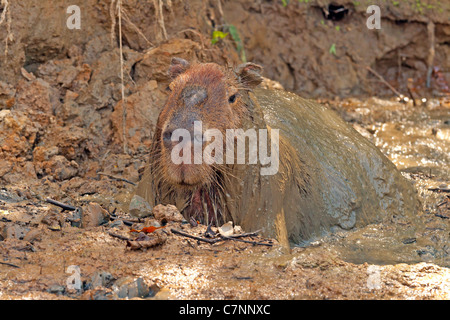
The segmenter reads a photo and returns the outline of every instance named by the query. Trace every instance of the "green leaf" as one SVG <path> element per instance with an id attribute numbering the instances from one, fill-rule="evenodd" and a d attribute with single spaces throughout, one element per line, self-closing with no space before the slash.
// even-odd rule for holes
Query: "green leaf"
<path id="1" fill-rule="evenodd" d="M 237 28 L 233 25 L 229 25 L 229 32 L 231 36 L 236 44 L 236 48 L 240 57 L 243 62 L 247 62 L 245 52 L 242 41 L 239 35 Z"/>
<path id="2" fill-rule="evenodd" d="M 336 55 L 336 47 L 335 43 L 333 43 L 330 48 L 329 51 L 330 54 Z"/>
<path id="3" fill-rule="evenodd" d="M 211 42 L 212 44 L 216 44 L 219 40 L 225 38 L 228 34 L 221 31 L 216 30 L 214 31 L 213 32 Z"/>

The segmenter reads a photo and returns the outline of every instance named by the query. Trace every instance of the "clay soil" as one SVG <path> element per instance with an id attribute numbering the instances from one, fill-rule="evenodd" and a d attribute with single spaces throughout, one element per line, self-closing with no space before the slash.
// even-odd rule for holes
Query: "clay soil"
<path id="1" fill-rule="evenodd" d="M 66 9 L 73 1 L 48 2 L 39 0 L 9 1 L 0 5 L 0 237 L 0 299 L 415 299 L 450 299 L 450 272 L 448 268 L 450 218 L 448 160 L 438 153 L 427 154 L 433 163 L 434 177 L 423 170 L 409 172 L 408 178 L 418 180 L 426 218 L 429 213 L 443 253 L 443 264 L 428 258 L 419 263 L 398 263 L 375 265 L 367 262 L 353 263 L 322 242 L 288 251 L 275 240 L 254 236 L 211 244 L 173 233 L 173 229 L 204 238 L 207 227 L 172 221 L 149 237 L 160 235 L 165 240 L 149 248 L 134 249 L 124 238 L 134 239 L 143 236 L 129 231 L 151 225 L 150 218 L 138 222 L 128 213 L 128 205 L 145 166 L 156 120 L 165 98 L 168 81 L 166 73 L 171 57 L 178 56 L 193 61 L 212 61 L 222 64 L 237 64 L 244 58 L 265 66 L 265 76 L 278 82 L 287 89 L 327 103 L 391 157 L 396 146 L 382 143 L 379 129 L 386 121 L 394 126 L 413 110 L 440 110 L 443 115 L 430 135 L 448 149 L 448 90 L 450 61 L 448 11 L 445 2 L 383 1 L 382 29 L 377 33 L 364 27 L 367 18 L 365 2 L 334 1 L 335 5 L 346 9 L 344 17 L 333 16 L 328 1 L 293 1 L 284 7 L 282 1 L 122 1 L 123 80 L 121 74 L 119 21 L 115 2 L 80 1 L 81 29 L 68 30 Z M 385 82 L 400 93 L 419 102 L 396 103 L 387 114 L 382 106 L 371 108 L 373 96 L 383 97 L 384 101 L 394 101 L 398 95 Z M 244 50 L 239 50 L 239 41 L 229 35 L 213 45 L 211 41 L 213 29 L 230 33 L 230 24 L 238 29 Z M 72 289 L 68 283 L 70 266 L 79 266 L 81 289 Z M 426 88 L 431 30 L 434 35 L 431 86 Z M 79 209 L 67 210 L 48 202 L 49 198 Z M 95 281 L 99 273 L 108 274 L 106 282 Z M 422 97 L 429 99 L 421 108 L 417 107 Z M 397 130 L 397 137 L 406 136 L 406 130 Z M 140 285 L 137 294 L 131 288 Z"/>

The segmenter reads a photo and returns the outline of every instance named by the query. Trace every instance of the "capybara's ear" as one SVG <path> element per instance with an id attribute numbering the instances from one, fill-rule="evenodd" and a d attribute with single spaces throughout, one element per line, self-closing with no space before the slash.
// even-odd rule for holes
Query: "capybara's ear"
<path id="1" fill-rule="evenodd" d="M 244 87 L 249 88 L 254 88 L 259 85 L 262 81 L 263 79 L 261 75 L 263 68 L 262 66 L 252 63 L 246 63 L 239 65 L 235 70 L 238 80 Z"/>
<path id="2" fill-rule="evenodd" d="M 181 58 L 175 57 L 171 59 L 171 64 L 168 71 L 169 75 L 171 79 L 174 79 L 179 75 L 186 71 L 190 66 L 189 62 Z"/>

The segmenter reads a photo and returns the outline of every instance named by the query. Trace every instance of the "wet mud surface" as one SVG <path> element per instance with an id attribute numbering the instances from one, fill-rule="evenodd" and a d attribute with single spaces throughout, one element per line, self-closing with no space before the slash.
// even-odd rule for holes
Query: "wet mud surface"
<path id="1" fill-rule="evenodd" d="M 37 1 L 27 7 L 14 1 L 11 6 L 13 41 L 9 43 L 8 67 L 0 70 L 0 299 L 122 299 L 131 298 L 160 299 L 450 299 L 450 201 L 449 197 L 450 103 L 445 94 L 446 70 L 435 74 L 433 90 L 426 91 L 419 77 L 426 68 L 416 62 L 426 60 L 428 47 L 418 37 L 399 41 L 402 35 L 369 40 L 382 47 L 389 43 L 393 52 L 380 51 L 369 57 L 363 55 L 371 50 L 360 50 L 361 58 L 393 85 L 407 92 L 406 78 L 412 77 L 418 81 L 412 88 L 413 95 L 419 92 L 417 103 L 401 103 L 392 98 L 348 97 L 362 93 L 393 94 L 362 68 L 354 66 L 359 45 L 351 31 L 351 21 L 342 21 L 338 30 L 334 21 L 308 14 L 309 22 L 301 26 L 312 31 L 303 40 L 319 43 L 315 51 L 303 53 L 318 59 L 295 61 L 292 49 L 282 53 L 282 64 L 277 64 L 279 53 L 264 44 L 272 38 L 251 37 L 249 31 L 260 24 L 261 12 L 282 13 L 284 23 L 296 17 L 294 13 L 306 14 L 302 6 L 292 11 L 263 1 L 247 8 L 247 2 L 240 3 L 250 17 L 247 31 L 240 23 L 247 15 L 235 15 L 233 22 L 243 34 L 248 58 L 263 57 L 269 62 L 266 75 L 279 81 L 288 89 L 316 98 L 340 95 L 348 98 L 320 100 L 338 113 L 358 131 L 372 142 L 416 185 L 423 207 L 414 222 L 396 219 L 349 232 L 340 232 L 303 247 L 293 247 L 289 253 L 273 239 L 251 236 L 240 239 L 247 241 L 225 240 L 209 243 L 173 233 L 172 229 L 207 239 L 205 226 L 169 221 L 165 227 L 148 234 L 130 232 L 163 223 L 149 219 L 136 222 L 129 214 L 128 205 L 145 166 L 157 116 L 166 96 L 166 71 L 171 56 L 180 56 L 192 61 L 238 62 L 234 43 L 226 39 L 216 47 L 209 43 L 211 26 L 229 17 L 236 3 L 225 1 L 222 10 L 201 1 L 192 1 L 189 8 L 174 2 L 163 6 L 168 40 L 156 20 L 138 19 L 140 11 L 153 18 L 156 10 L 151 3 L 132 1 L 126 7 L 134 25 L 144 33 L 145 39 L 129 22 L 124 29 L 125 104 L 122 100 L 118 45 L 112 44 L 109 5 L 95 3 L 87 13 L 83 34 L 68 34 L 53 11 L 65 12 L 66 3 L 50 8 Z M 388 33 L 411 20 L 411 29 L 422 35 L 427 23 L 419 12 L 390 5 Z M 436 25 L 436 66 L 448 66 L 448 27 L 438 9 L 430 16 Z M 336 39 L 330 31 L 344 33 L 344 42 L 337 44 L 337 58 L 330 54 L 328 38 Z M 74 273 L 70 266 L 79 266 L 81 284 L 79 291 L 69 285 Z M 298 32 L 275 25 L 278 37 L 287 39 Z M 65 210 L 47 201 L 48 197 L 80 210 Z M 137 248 L 126 241 L 137 239 L 148 247 Z M 363 8 L 357 8 L 352 15 L 362 21 Z M 400 73 L 398 62 L 404 52 L 407 56 Z M 339 81 L 327 75 L 350 74 Z M 314 2 L 313 12 L 327 6 Z M 0 39 L 5 39 L 6 31 L 0 27 Z M 125 127 L 123 123 L 124 104 L 127 112 Z M 421 104 L 422 93 L 428 100 Z M 50 39 L 44 29 L 55 36 Z M 35 28 L 27 28 L 35 20 Z M 194 25 L 195 31 L 185 31 Z M 321 38 L 316 32 L 328 35 Z M 346 47 L 349 51 L 340 56 Z"/>
<path id="2" fill-rule="evenodd" d="M 354 232 L 337 233 L 303 248 L 296 247 L 288 254 L 274 239 L 242 238 L 253 242 L 271 243 L 272 247 L 235 241 L 223 241 L 211 244 L 174 234 L 170 230 L 175 229 L 204 238 L 205 226 L 192 227 L 189 223 L 169 222 L 165 228 L 166 241 L 153 247 L 135 250 L 127 246 L 127 242 L 112 235 L 116 234 L 135 239 L 138 235 L 128 231 L 154 223 L 149 219 L 131 225 L 127 220 L 134 220 L 123 208 L 135 188 L 131 183 L 112 179 L 106 176 L 88 179 L 76 177 L 64 182 L 40 179 L 34 184 L 14 184 L 1 189 L 1 220 L 3 241 L 0 242 L 2 257 L 0 286 L 3 299 L 116 299 L 121 291 L 113 283 L 132 282 L 139 278 L 146 289 L 141 297 L 151 299 L 418 299 L 449 299 L 449 217 L 448 177 L 445 170 L 439 172 L 441 157 L 432 157 L 432 151 L 408 155 L 409 148 L 420 139 L 431 139 L 437 153 L 448 151 L 449 139 L 438 139 L 435 130 L 445 130 L 445 123 L 433 121 L 432 113 L 449 110 L 448 102 L 442 99 L 436 109 L 422 108 L 422 121 L 408 122 L 408 130 L 416 131 L 406 143 L 403 134 L 389 135 L 390 143 L 380 139 L 383 129 L 378 132 L 372 128 L 388 128 L 396 122 L 399 129 L 410 115 L 419 111 L 403 104 L 379 99 L 362 101 L 346 100 L 329 102 L 361 132 L 374 140 L 393 161 L 407 161 L 399 159 L 399 145 L 405 149 L 402 155 L 410 162 L 426 159 L 431 165 L 405 171 L 405 176 L 414 181 L 423 202 L 423 210 L 414 226 L 397 221 L 387 224 L 370 225 Z M 66 211 L 45 201 L 45 197 L 55 197 L 66 203 L 80 207 L 94 217 L 97 206 L 105 212 L 101 226 L 73 227 L 73 211 Z M 377 103 L 381 106 L 395 104 L 393 111 L 402 115 L 399 119 L 383 123 L 377 116 Z M 82 290 L 68 290 L 67 282 L 71 274 L 67 269 L 71 265 L 79 266 L 81 271 Z M 110 283 L 93 288 L 91 284 L 96 274 L 102 272 L 110 274 Z M 114 167 L 137 160 L 123 155 Z M 360 110 L 368 103 L 373 107 L 369 112 Z M 133 179 L 132 173 L 120 177 Z M 371 279 L 378 279 L 374 285 Z"/>

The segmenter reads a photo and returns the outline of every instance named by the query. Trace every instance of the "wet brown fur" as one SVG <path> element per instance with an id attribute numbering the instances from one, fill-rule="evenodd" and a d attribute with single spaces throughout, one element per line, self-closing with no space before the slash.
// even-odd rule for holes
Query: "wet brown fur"
<path id="1" fill-rule="evenodd" d="M 174 62 L 168 71 L 173 79 L 169 87 L 171 92 L 158 118 L 150 156 L 151 160 L 150 170 L 154 178 L 154 189 L 156 203 L 165 202 L 177 203 L 187 218 L 192 218 L 203 223 L 210 223 L 217 224 L 225 222 L 230 218 L 224 206 L 224 179 L 230 178 L 226 165 L 191 164 L 183 167 L 183 176 L 180 172 L 182 166 L 173 164 L 170 157 L 171 150 L 167 149 L 163 142 L 162 134 L 175 116 L 188 117 L 194 112 L 198 112 L 203 125 L 203 130 L 210 128 L 219 129 L 225 138 L 226 129 L 241 128 L 242 120 L 248 113 L 242 97 L 250 89 L 246 84 L 246 80 L 251 79 L 254 85 L 260 82 L 253 76 L 247 76 L 243 74 L 237 74 L 232 69 L 224 68 L 212 63 L 190 65 L 185 62 L 179 63 Z M 192 85 L 207 89 L 207 99 L 201 103 L 192 107 L 193 110 L 187 110 L 182 98 L 182 89 Z M 233 103 L 229 103 L 229 97 L 236 94 L 236 99 Z M 181 175 L 188 183 L 180 183 Z"/>

